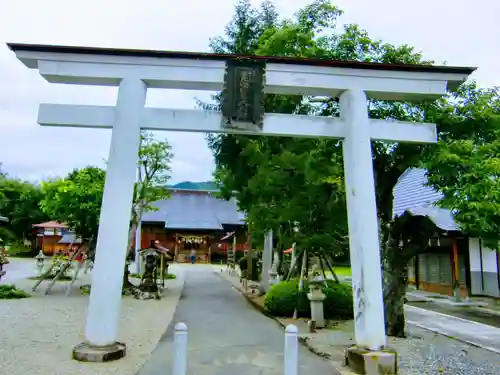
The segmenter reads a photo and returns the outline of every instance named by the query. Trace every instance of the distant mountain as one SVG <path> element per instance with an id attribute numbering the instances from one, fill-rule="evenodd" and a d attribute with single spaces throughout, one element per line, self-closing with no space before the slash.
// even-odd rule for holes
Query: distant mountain
<path id="1" fill-rule="evenodd" d="M 170 186 L 173 188 L 181 189 L 196 190 L 202 190 L 217 191 L 219 190 L 215 183 L 213 181 L 197 182 L 187 181 L 186 181 Z"/>

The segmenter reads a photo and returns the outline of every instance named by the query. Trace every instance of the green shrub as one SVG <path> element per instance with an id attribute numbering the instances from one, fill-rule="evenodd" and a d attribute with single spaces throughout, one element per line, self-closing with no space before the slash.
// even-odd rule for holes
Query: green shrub
<path id="1" fill-rule="evenodd" d="M 15 285 L 0 285 L 0 299 L 17 299 L 26 298 L 30 297 L 30 295 L 24 291 L 15 287 Z"/>
<path id="2" fill-rule="evenodd" d="M 266 310 L 275 316 L 286 317 L 291 317 L 297 306 L 299 317 L 310 317 L 310 303 L 307 297 L 309 289 L 309 285 L 308 281 L 304 281 L 304 288 L 298 295 L 298 279 L 282 282 L 272 287 L 266 295 L 264 303 Z M 326 297 L 324 301 L 324 315 L 326 319 L 353 319 L 353 296 L 351 287 L 342 283 L 337 284 L 332 280 L 328 280 L 326 286 L 322 289 Z"/>
<path id="3" fill-rule="evenodd" d="M 256 258 L 252 258 L 252 275 L 247 279 L 254 281 L 259 281 L 259 275 L 260 275 L 258 259 Z M 248 261 L 248 257 L 244 255 L 238 262 L 239 267 L 242 273 L 242 278 L 247 278 Z"/>
<path id="4" fill-rule="evenodd" d="M 89 284 L 85 284 L 80 286 L 80 293 L 84 295 L 90 295 L 91 285 Z"/>
<path id="5" fill-rule="evenodd" d="M 14 243 L 10 243 L 9 249 L 7 253 L 9 257 L 16 257 L 31 258 L 37 255 L 38 251 L 19 242 L 12 242 Z"/>

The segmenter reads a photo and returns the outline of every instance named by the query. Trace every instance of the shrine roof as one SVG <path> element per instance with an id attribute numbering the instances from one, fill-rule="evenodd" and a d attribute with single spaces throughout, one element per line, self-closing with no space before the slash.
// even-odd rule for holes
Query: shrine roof
<path id="1" fill-rule="evenodd" d="M 237 202 L 233 199 L 228 201 L 218 198 L 213 192 L 192 190 L 171 189 L 171 198 L 155 202 L 154 205 L 158 210 L 144 213 L 142 222 L 149 222 L 164 223 L 166 229 L 183 229 L 216 230 L 222 230 L 224 225 L 244 225 L 244 214 L 238 211 Z"/>
<path id="2" fill-rule="evenodd" d="M 75 233 L 67 232 L 69 233 L 64 233 L 62 237 L 58 242 L 60 244 L 78 244 L 82 243 L 81 238 L 76 238 L 76 234 Z"/>
<path id="3" fill-rule="evenodd" d="M 461 231 L 453 217 L 452 211 L 448 209 L 437 207 L 436 203 L 443 197 L 442 193 L 427 185 L 426 169 L 416 168 L 412 168 L 405 171 L 399 179 L 394 189 L 393 216 L 397 217 L 402 215 L 406 212 L 413 216 L 423 216 L 427 217 L 439 228 L 446 231 Z"/>
<path id="4" fill-rule="evenodd" d="M 437 73 L 451 73 L 464 74 L 468 75 L 474 72 L 478 68 L 472 67 L 440 66 L 434 65 L 394 64 L 352 61 L 344 60 L 335 60 L 327 58 L 315 58 L 317 59 L 279 56 L 252 56 L 229 54 L 220 54 L 201 52 L 171 51 L 159 50 L 129 49 L 94 47 L 31 44 L 17 43 L 7 43 L 7 46 L 14 52 L 22 51 L 63 54 L 97 55 L 106 56 L 144 57 L 157 58 L 185 59 L 221 61 L 245 59 L 250 59 L 264 61 L 268 63 L 319 66 L 337 68 L 342 68 L 376 70 Z"/>
<path id="5" fill-rule="evenodd" d="M 50 222 L 46 222 L 38 224 L 34 224 L 33 227 L 38 228 L 53 228 L 57 229 L 62 228 L 60 229 L 67 228 L 67 225 L 60 223 L 56 221 L 48 221 Z"/>

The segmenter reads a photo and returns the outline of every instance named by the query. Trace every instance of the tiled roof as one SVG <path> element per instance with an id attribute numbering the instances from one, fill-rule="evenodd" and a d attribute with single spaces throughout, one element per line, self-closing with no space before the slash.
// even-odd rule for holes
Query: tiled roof
<path id="1" fill-rule="evenodd" d="M 165 223 L 165 228 L 170 229 L 189 229 L 212 230 L 222 230 L 224 224 L 229 225 L 244 225 L 244 215 L 238 211 L 237 204 L 234 199 L 227 201 L 217 198 L 213 193 L 197 191 L 172 191 L 170 199 L 155 202 L 154 206 L 158 208 L 158 211 L 151 211 L 144 214 L 142 220 L 144 222 L 154 222 Z"/>
<path id="2" fill-rule="evenodd" d="M 62 238 L 57 242 L 60 244 L 71 244 L 71 243 L 75 244 L 79 244 L 81 243 L 81 239 L 80 238 L 76 238 L 76 234 L 70 232 L 68 233 L 63 234 Z"/>
<path id="3" fill-rule="evenodd" d="M 393 212 L 393 217 L 401 216 L 404 212 L 408 212 L 414 216 L 427 216 L 438 228 L 448 231 L 459 231 L 460 229 L 453 219 L 453 215 L 451 211 L 447 209 L 436 207 L 434 204 L 442 198 L 442 193 L 437 191 L 431 187 L 426 186 L 427 180 L 425 169 L 411 168 L 404 172 L 399 179 L 393 191 L 394 195 Z"/>
<path id="4" fill-rule="evenodd" d="M 67 228 L 67 225 L 54 221 L 48 221 L 50 222 L 46 222 L 39 224 L 34 224 L 33 227 L 44 228 L 57 228 L 55 229 L 63 228 Z"/>

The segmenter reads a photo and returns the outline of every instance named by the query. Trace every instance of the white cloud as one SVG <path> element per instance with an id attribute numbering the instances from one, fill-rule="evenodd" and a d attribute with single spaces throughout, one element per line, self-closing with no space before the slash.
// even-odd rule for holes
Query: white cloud
<path id="1" fill-rule="evenodd" d="M 233 11 L 233 0 L 215 0 L 208 2 L 189 0 L 178 2 L 167 0 L 120 1 L 116 0 L 44 0 L 2 0 L 0 7 L 0 33 L 3 41 L 33 43 L 198 51 L 207 51 L 209 37 L 221 34 Z M 74 167 L 80 167 L 90 164 L 102 164 L 109 146 L 109 132 L 100 130 L 53 128 L 42 128 L 36 124 L 37 109 L 40 102 L 102 104 L 112 105 L 116 98 L 116 88 L 87 87 L 47 84 L 37 73 L 24 67 L 4 45 L 0 45 L 0 158 L 6 170 L 23 178 L 36 179 L 65 173 Z M 497 26 L 500 4 L 493 0 L 477 0 L 473 6 L 466 0 L 423 0 L 413 3 L 390 0 L 342 0 L 337 3 L 346 12 L 341 21 L 357 23 L 369 31 L 371 36 L 394 44 L 407 43 L 424 52 L 427 58 L 453 65 L 479 66 L 479 71 L 474 75 L 482 86 L 500 85 L 500 32 Z M 159 137 L 167 137 L 172 145 L 175 156 L 173 166 L 173 182 L 185 180 L 208 180 L 214 165 L 202 134 L 174 133 L 161 133 Z M 193 96 L 208 98 L 209 93 L 152 90 L 148 94 L 147 105 L 156 106 L 190 108 L 194 106 Z M 282 0 L 275 2 L 282 13 L 288 15 L 310 1 L 302 0 Z"/>

